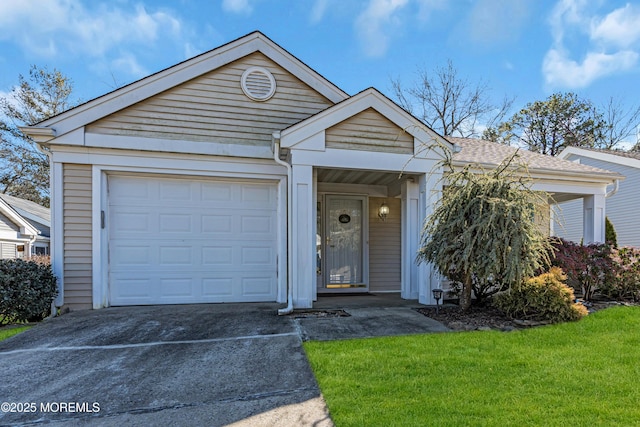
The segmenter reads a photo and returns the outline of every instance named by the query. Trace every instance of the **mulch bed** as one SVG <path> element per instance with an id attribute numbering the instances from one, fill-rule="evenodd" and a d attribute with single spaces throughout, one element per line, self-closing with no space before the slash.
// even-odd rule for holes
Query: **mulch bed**
<path id="1" fill-rule="evenodd" d="M 465 331 L 478 330 L 491 330 L 510 331 L 544 325 L 548 324 L 548 322 L 539 322 L 527 320 L 514 319 L 510 319 L 505 316 L 498 310 L 490 305 L 482 306 L 472 306 L 469 312 L 463 312 L 458 305 L 447 304 L 441 307 L 437 311 L 435 307 L 419 308 L 415 310 L 426 316 L 442 323 L 449 328 L 453 330 Z M 612 301 L 601 301 L 585 304 L 590 312 L 594 312 L 598 310 L 617 305 L 635 305 L 631 303 Z"/>

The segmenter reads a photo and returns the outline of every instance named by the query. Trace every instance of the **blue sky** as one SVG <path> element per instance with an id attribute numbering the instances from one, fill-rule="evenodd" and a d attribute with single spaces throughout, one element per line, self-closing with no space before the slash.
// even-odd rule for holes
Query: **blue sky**
<path id="1" fill-rule="evenodd" d="M 431 70 L 451 60 L 461 76 L 472 82 L 486 81 L 497 102 L 505 96 L 516 96 L 514 108 L 521 108 L 528 102 L 543 99 L 555 91 L 573 91 L 599 105 L 607 102 L 611 96 L 629 106 L 640 104 L 640 1 L 560 0 L 203 0 L 22 0 L 16 1 L 0 0 L 0 95 L 6 94 L 17 82 L 18 74 L 27 75 L 31 64 L 56 68 L 73 79 L 76 99 L 88 100 L 258 29 L 347 92 L 353 94 L 372 86 L 392 97 L 390 78 L 399 79 L 407 86 L 415 81 L 417 68 Z"/>

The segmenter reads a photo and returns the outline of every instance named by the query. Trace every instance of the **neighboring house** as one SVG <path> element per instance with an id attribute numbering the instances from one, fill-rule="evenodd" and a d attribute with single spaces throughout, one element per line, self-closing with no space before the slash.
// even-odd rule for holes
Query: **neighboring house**
<path id="1" fill-rule="evenodd" d="M 49 255 L 50 229 L 50 214 L 49 209 L 30 201 L 0 193 L 0 259 L 9 259 L 29 257 L 31 255 Z"/>
<path id="2" fill-rule="evenodd" d="M 588 165 L 616 172 L 626 177 L 617 188 L 613 185 L 609 187 L 609 196 L 607 200 L 606 215 L 613 224 L 617 234 L 618 245 L 640 247 L 640 222 L 638 218 L 640 210 L 640 153 L 568 147 L 559 154 L 560 158 L 584 165 Z M 556 218 L 555 234 L 566 239 L 576 242 L 580 242 L 584 235 L 582 227 L 584 207 L 581 200 L 558 204 L 560 208 L 555 214 Z"/>
<path id="3" fill-rule="evenodd" d="M 120 305 L 277 301 L 299 309 L 311 307 L 318 294 L 349 292 L 399 292 L 403 298 L 433 304 L 431 289 L 440 287 L 440 277 L 431 265 L 415 263 L 422 225 L 440 196 L 442 170 L 436 167 L 445 151 L 457 148 L 372 87 L 351 97 L 258 31 L 253 33 L 86 103 L 22 131 L 51 150 L 53 235 L 52 262 L 61 290 L 55 303 L 75 310 Z M 532 167 L 536 188 L 552 192 L 561 199 L 590 196 L 598 206 L 604 203 L 605 188 L 618 176 L 595 168 L 545 157 Z M 597 241 L 604 232 L 604 220 L 597 217 L 586 226 Z M 484 150 L 463 143 L 458 164 L 468 163 L 465 153 L 484 154 Z M 477 157 L 484 166 L 494 167 L 503 147 L 499 145 L 491 158 Z M 495 145 L 481 144 L 489 151 Z"/>

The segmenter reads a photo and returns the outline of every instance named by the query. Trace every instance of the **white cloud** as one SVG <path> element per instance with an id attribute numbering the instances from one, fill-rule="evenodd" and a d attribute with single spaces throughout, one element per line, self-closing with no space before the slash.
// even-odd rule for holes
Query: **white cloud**
<path id="1" fill-rule="evenodd" d="M 592 21 L 591 28 L 591 38 L 600 42 L 624 48 L 637 44 L 640 39 L 640 7 L 628 4 L 625 7 L 617 9 L 607 15 L 602 19 L 597 18 Z"/>
<path id="2" fill-rule="evenodd" d="M 463 21 L 473 43 L 485 44 L 494 44 L 517 39 L 521 31 L 529 16 L 531 0 L 521 0 L 506 2 L 503 0 L 478 0 L 470 12 L 467 19 Z"/>
<path id="3" fill-rule="evenodd" d="M 434 12 L 446 9 L 450 1 L 451 0 L 417 0 L 418 6 L 418 19 L 421 21 L 427 21 L 431 17 Z"/>
<path id="4" fill-rule="evenodd" d="M 598 15 L 594 4 L 585 0 L 559 0 L 549 18 L 553 43 L 543 59 L 542 70 L 546 84 L 551 88 L 563 88 L 574 89 L 587 87 L 595 81 L 613 74 L 629 70 L 637 64 L 640 57 L 640 28 L 636 25 L 640 17 L 640 9 L 629 5 L 614 10 L 603 16 Z M 581 49 L 581 53 L 571 52 L 570 45 Z"/>
<path id="5" fill-rule="evenodd" d="M 126 10 L 102 4 L 95 10 L 89 10 L 78 0 L 22 0 L 18 2 L 0 2 L 0 39 L 11 40 L 17 43 L 29 53 L 37 56 L 50 57 L 61 54 L 76 53 L 97 57 L 116 46 L 123 44 L 149 44 L 157 41 L 159 37 L 167 35 L 179 35 L 181 31 L 181 24 L 179 20 L 162 11 L 150 13 L 142 6 L 138 6 L 133 10 Z"/>
<path id="6" fill-rule="evenodd" d="M 310 16 L 310 21 L 313 23 L 317 23 L 322 20 L 327 9 L 328 4 L 328 0 L 316 0 L 313 5 Z"/>
<path id="7" fill-rule="evenodd" d="M 578 62 L 569 58 L 566 52 L 556 49 L 550 49 L 545 56 L 543 63 L 543 72 L 545 76 L 545 82 L 551 87 L 560 87 L 572 89 L 585 87 L 589 85 L 594 81 L 598 79 L 617 72 L 627 70 L 634 66 L 638 60 L 638 53 L 631 51 L 621 51 L 611 54 L 592 52 L 587 53 L 582 62 Z"/>
<path id="8" fill-rule="evenodd" d="M 253 10 L 253 8 L 249 1 L 250 0 L 223 0 L 222 7 L 224 11 L 238 14 L 242 14 L 249 15 Z"/>
<path id="9" fill-rule="evenodd" d="M 408 0 L 370 0 L 366 8 L 357 18 L 355 24 L 355 28 L 366 55 L 372 57 L 379 57 L 385 54 L 389 46 L 391 34 L 400 25 L 400 20 L 396 14 L 407 5 Z"/>
<path id="10" fill-rule="evenodd" d="M 130 76 L 141 78 L 147 76 L 150 72 L 142 66 L 138 61 L 134 55 L 130 53 L 125 53 L 120 56 L 112 61 L 111 60 L 111 65 L 114 70 L 123 72 Z"/>

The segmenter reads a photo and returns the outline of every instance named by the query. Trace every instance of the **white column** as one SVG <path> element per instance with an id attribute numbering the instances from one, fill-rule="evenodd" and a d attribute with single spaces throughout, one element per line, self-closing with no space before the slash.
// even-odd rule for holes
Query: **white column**
<path id="1" fill-rule="evenodd" d="M 413 181 L 407 180 L 401 184 L 401 263 L 401 297 L 404 299 L 418 299 L 418 270 L 416 262 L 416 256 L 419 245 L 420 230 L 419 209 L 419 184 Z"/>
<path id="2" fill-rule="evenodd" d="M 605 206 L 606 200 L 604 194 L 598 194 L 583 197 L 583 207 L 584 211 L 583 218 L 583 235 L 584 244 L 599 243 L 605 242 Z"/>
<path id="3" fill-rule="evenodd" d="M 441 196 L 441 175 L 432 168 L 430 173 L 421 176 L 419 181 L 420 199 L 419 235 L 421 236 L 425 220 L 431 215 Z M 436 304 L 433 298 L 432 289 L 440 287 L 440 277 L 433 265 L 429 263 L 421 263 L 418 267 L 418 301 L 422 304 Z"/>
<path id="4" fill-rule="evenodd" d="M 291 221 L 293 221 L 292 227 L 293 253 L 289 255 L 293 268 L 292 278 L 293 292 L 293 303 L 295 308 L 311 308 L 314 296 L 315 258 L 315 239 L 313 221 L 315 214 L 315 206 L 313 206 L 313 166 L 301 165 L 293 165 L 292 172 L 292 179 L 293 189 Z"/>
<path id="5" fill-rule="evenodd" d="M 63 237 L 64 233 L 63 212 L 63 164 L 58 162 L 51 162 L 50 177 L 51 186 L 50 191 L 51 229 L 50 252 L 52 271 L 57 278 L 58 294 L 54 302 L 55 306 L 60 307 L 64 305 L 64 264 Z"/>

